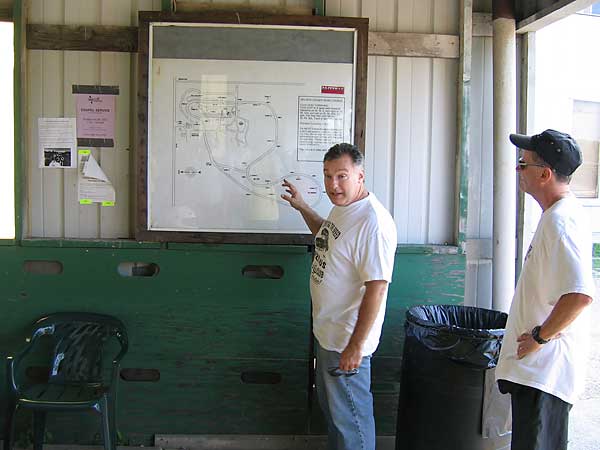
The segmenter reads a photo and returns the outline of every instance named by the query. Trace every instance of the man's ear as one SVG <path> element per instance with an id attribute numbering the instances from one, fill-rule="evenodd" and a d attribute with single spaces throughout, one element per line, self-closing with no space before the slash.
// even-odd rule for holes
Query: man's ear
<path id="1" fill-rule="evenodd" d="M 551 168 L 547 167 L 544 167 L 540 176 L 542 180 L 543 183 L 547 182 L 551 180 L 553 176 L 553 172 Z"/>
<path id="2" fill-rule="evenodd" d="M 365 168 L 361 168 L 361 170 L 359 172 L 359 181 L 360 181 L 364 183 L 365 176 L 364 169 Z"/>

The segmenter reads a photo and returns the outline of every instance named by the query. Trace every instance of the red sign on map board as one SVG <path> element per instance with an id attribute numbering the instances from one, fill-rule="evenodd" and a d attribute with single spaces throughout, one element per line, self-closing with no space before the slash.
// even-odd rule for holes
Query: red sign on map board
<path id="1" fill-rule="evenodd" d="M 321 87 L 321 93 L 324 94 L 344 94 L 344 87 L 342 86 L 331 86 L 325 85 Z"/>

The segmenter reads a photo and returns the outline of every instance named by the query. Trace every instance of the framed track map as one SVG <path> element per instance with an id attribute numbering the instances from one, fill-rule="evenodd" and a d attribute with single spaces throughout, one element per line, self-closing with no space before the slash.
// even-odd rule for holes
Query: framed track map
<path id="1" fill-rule="evenodd" d="M 299 188 L 306 202 L 325 218 L 332 206 L 323 188 L 322 162 L 325 152 L 336 142 L 353 142 L 363 149 L 365 114 L 367 20 L 324 17 L 276 16 L 214 16 L 144 12 L 140 14 L 139 107 L 137 162 L 137 239 L 182 242 L 305 244 L 311 241 L 310 233 L 299 213 L 281 199 L 283 179 L 289 180 Z"/>

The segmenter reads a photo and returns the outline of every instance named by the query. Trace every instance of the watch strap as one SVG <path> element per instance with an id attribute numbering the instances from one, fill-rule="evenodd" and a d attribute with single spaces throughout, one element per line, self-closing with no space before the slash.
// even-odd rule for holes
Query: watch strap
<path id="1" fill-rule="evenodd" d="M 531 334 L 533 338 L 537 343 L 542 345 L 548 343 L 549 341 L 542 338 L 540 335 L 541 326 L 537 325 L 539 326 L 536 326 L 532 329 Z"/>

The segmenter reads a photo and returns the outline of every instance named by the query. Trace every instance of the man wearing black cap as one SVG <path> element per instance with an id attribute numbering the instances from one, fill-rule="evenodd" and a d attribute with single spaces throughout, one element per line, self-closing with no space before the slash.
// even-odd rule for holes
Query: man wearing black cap
<path id="1" fill-rule="evenodd" d="M 570 177 L 583 161 L 578 144 L 567 134 L 550 129 L 533 136 L 510 134 L 510 141 L 522 151 L 517 166 L 520 190 L 529 194 L 538 202 L 543 211 L 534 236 L 527 253 L 511 306 L 496 374 L 501 393 L 511 393 L 512 415 L 512 450 L 567 450 L 568 415 L 574 401 L 583 390 L 589 334 L 588 318 L 586 308 L 592 301 L 595 290 L 591 267 L 591 235 L 586 214 L 569 188 Z"/>

